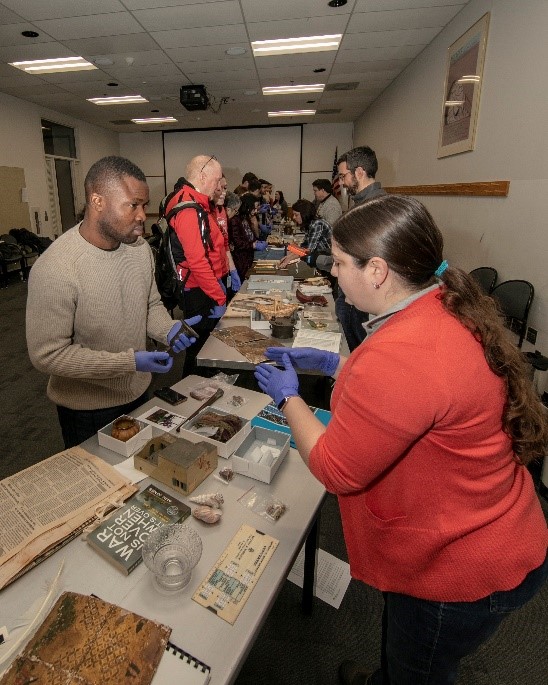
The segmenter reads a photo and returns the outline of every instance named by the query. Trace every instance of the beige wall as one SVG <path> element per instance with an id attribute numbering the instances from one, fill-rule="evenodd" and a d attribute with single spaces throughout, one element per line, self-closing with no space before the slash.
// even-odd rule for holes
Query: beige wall
<path id="1" fill-rule="evenodd" d="M 548 101 L 545 83 L 548 58 L 548 2 L 544 0 L 472 0 L 443 31 L 366 112 L 355 125 L 355 145 L 366 144 L 375 149 L 379 158 L 379 179 L 385 185 L 427 184 L 495 180 L 511 180 L 508 198 L 419 197 L 432 212 L 444 234 L 449 262 L 468 270 L 483 265 L 495 266 L 501 279 L 524 278 L 535 285 L 535 297 L 528 323 L 538 331 L 537 349 L 548 355 L 548 233 L 547 229 L 548 167 L 548 128 L 545 124 Z M 491 14 L 476 142 L 474 151 L 440 159 L 436 157 L 447 48 L 488 10 Z M 526 343 L 523 350 L 534 349 Z"/>
<path id="2" fill-rule="evenodd" d="M 0 93 L 0 166 L 23 167 L 28 195 L 28 205 L 30 210 L 35 208 L 39 210 L 41 218 L 42 235 L 53 237 L 48 222 L 44 222 L 44 212 L 49 210 L 45 160 L 41 129 L 42 118 L 75 128 L 77 149 L 80 161 L 80 174 L 82 181 L 90 166 L 98 159 L 106 155 L 119 154 L 119 145 L 118 134 L 80 121 L 28 102 Z"/>

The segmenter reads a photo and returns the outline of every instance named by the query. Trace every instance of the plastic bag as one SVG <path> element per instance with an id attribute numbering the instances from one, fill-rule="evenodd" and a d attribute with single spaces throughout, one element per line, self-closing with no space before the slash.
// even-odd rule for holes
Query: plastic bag
<path id="1" fill-rule="evenodd" d="M 262 493 L 259 489 L 252 487 L 237 500 L 245 507 L 251 510 L 255 513 L 272 522 L 278 521 L 287 509 L 287 505 L 277 498 L 269 494 Z"/>

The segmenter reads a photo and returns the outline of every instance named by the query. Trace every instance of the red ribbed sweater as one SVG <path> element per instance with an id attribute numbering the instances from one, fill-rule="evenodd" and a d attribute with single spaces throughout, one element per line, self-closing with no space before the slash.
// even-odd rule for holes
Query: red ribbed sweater
<path id="1" fill-rule="evenodd" d="M 332 420 L 310 454 L 310 469 L 329 491 L 338 495 L 352 576 L 381 590 L 402 593 L 435 601 L 474 601 L 495 591 L 515 588 L 531 570 L 539 566 L 545 558 L 548 539 L 546 523 L 528 470 L 515 462 L 511 444 L 500 423 L 505 396 L 504 383 L 488 368 L 481 345 L 442 305 L 436 290 L 421 297 L 389 320 L 354 351 L 337 379 L 332 398 Z"/>

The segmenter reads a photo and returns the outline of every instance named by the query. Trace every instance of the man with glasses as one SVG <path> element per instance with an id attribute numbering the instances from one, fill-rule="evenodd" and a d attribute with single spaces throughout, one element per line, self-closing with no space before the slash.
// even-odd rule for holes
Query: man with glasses
<path id="1" fill-rule="evenodd" d="M 187 164 L 181 188 L 167 203 L 166 215 L 180 202 L 190 202 L 195 204 L 177 212 L 169 222 L 176 234 L 172 249 L 179 275 L 184 285 L 184 300 L 181 304 L 185 317 L 202 315 L 202 319 L 194 328 L 199 336 L 193 350 L 186 353 L 182 376 L 196 372 L 196 356 L 226 310 L 226 277 L 229 271 L 225 241 L 216 219 L 213 201 L 216 193 L 221 193 L 222 167 L 214 155 L 197 155 Z"/>
<path id="2" fill-rule="evenodd" d="M 354 148 L 340 156 L 337 162 L 340 181 L 347 191 L 351 199 L 351 208 L 359 205 L 372 198 L 386 194 L 379 182 L 375 181 L 375 176 L 378 168 L 378 164 L 375 152 L 369 147 L 363 146 Z M 366 337 L 363 325 L 369 319 L 368 314 L 359 310 L 347 303 L 343 291 L 339 288 L 338 296 L 335 304 L 337 316 L 343 329 L 350 351 L 356 348 Z"/>

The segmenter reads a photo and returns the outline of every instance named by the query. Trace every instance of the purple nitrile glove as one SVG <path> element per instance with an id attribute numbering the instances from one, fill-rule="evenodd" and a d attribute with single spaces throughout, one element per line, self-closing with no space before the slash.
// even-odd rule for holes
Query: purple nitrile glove
<path id="1" fill-rule="evenodd" d="M 140 372 L 161 373 L 167 373 L 171 368 L 173 363 L 173 359 L 168 352 L 158 351 L 137 351 L 135 354 L 135 360 L 136 370 Z"/>
<path id="2" fill-rule="evenodd" d="M 263 251 L 267 249 L 267 242 L 265 241 L 256 241 L 255 246 L 255 250 L 259 251 Z"/>
<path id="3" fill-rule="evenodd" d="M 259 208 L 258 213 L 266 213 L 270 214 L 271 212 L 271 207 L 269 203 L 263 203 Z"/>
<path id="4" fill-rule="evenodd" d="M 259 223 L 259 228 L 262 234 L 265 234 L 269 235 L 272 231 L 272 226 L 269 224 L 265 224 L 261 223 L 260 225 Z"/>
<path id="5" fill-rule="evenodd" d="M 224 293 L 225 295 L 226 293 L 226 288 L 222 280 L 223 279 L 218 279 L 218 282 Z"/>
<path id="6" fill-rule="evenodd" d="M 167 342 L 174 353 L 178 353 L 187 348 L 197 340 L 194 336 L 189 336 L 183 333 L 179 334 L 183 324 L 178 320 L 173 326 L 167 335 Z M 200 322 L 202 318 L 200 314 L 184 321 L 190 326 L 193 326 Z"/>
<path id="7" fill-rule="evenodd" d="M 298 368 L 305 370 L 316 370 L 321 372 L 328 376 L 333 376 L 337 369 L 340 358 L 339 354 L 307 347 L 299 348 L 268 347 L 265 353 L 268 358 L 280 363 L 284 354 L 287 354 L 292 363 Z"/>
<path id="8" fill-rule="evenodd" d="M 239 275 L 236 269 L 234 269 L 230 271 L 231 283 L 231 289 L 232 289 L 234 293 L 238 292 L 241 287 L 241 280 Z"/>
<path id="9" fill-rule="evenodd" d="M 210 309 L 210 313 L 208 317 L 208 318 L 213 319 L 219 319 L 223 316 L 227 309 L 226 304 L 224 305 L 216 305 Z"/>
<path id="10" fill-rule="evenodd" d="M 254 375 L 261 390 L 270 396 L 277 405 L 285 398 L 299 395 L 299 380 L 287 353 L 287 348 L 280 348 L 283 352 L 281 361 L 286 370 L 282 370 L 267 364 L 259 364 L 256 368 Z"/>

